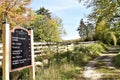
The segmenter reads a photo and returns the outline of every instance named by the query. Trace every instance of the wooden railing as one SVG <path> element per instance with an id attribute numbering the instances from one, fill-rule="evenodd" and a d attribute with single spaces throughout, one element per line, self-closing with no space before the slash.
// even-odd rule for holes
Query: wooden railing
<path id="1" fill-rule="evenodd" d="M 91 42 L 85 42 L 71 43 L 60 43 L 46 42 L 34 42 L 34 51 L 35 55 L 39 55 L 47 51 L 54 51 L 58 52 L 62 51 L 73 50 L 74 46 L 79 45 L 88 45 L 93 43 L 97 43 L 93 41 Z M 2 49 L 3 45 L 2 47 L 2 43 L 0 43 L 0 61 L 2 58 L 2 51 L 3 53 Z"/>
<path id="2" fill-rule="evenodd" d="M 50 52 L 48 51 L 52 51 L 51 54 L 53 51 L 58 53 L 59 52 L 65 52 L 69 50 L 73 50 L 76 45 L 81 45 L 88 46 L 86 45 L 97 43 L 93 41 L 91 42 L 84 42 L 70 43 L 71 42 L 67 43 L 62 43 L 64 42 L 60 43 L 46 42 L 34 42 L 34 51 L 35 57 L 45 53 L 46 51 Z M 1 67 L 2 63 L 1 61 L 3 57 L 2 55 L 3 51 L 2 50 L 3 46 L 1 42 L 0 45 L 0 65 Z M 36 62 L 35 61 L 36 65 L 41 65 L 41 62 Z"/>
<path id="3" fill-rule="evenodd" d="M 59 51 L 64 51 L 68 50 L 68 47 L 70 49 L 73 45 L 72 44 L 66 45 L 68 44 L 59 43 L 45 42 L 34 42 L 34 51 L 35 55 L 38 54 L 44 53 L 46 50 L 50 50 Z M 0 43 L 0 54 L 1 56 L 3 51 L 2 50 L 2 43 Z"/>

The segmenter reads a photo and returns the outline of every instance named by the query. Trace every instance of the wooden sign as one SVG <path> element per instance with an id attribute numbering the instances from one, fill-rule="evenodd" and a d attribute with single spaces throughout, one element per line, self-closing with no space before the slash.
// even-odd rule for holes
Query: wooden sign
<path id="1" fill-rule="evenodd" d="M 27 68 L 31 66 L 32 66 L 32 62 L 31 47 L 31 35 L 30 35 L 28 30 L 25 29 L 20 27 L 21 28 L 14 28 L 11 32 L 11 54 L 10 59 L 11 57 L 11 71 L 15 71 L 20 69 Z"/>

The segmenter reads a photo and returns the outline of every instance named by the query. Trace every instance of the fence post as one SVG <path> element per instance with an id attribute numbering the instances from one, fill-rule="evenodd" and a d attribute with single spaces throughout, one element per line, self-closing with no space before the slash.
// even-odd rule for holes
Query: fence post
<path id="1" fill-rule="evenodd" d="M 2 39 L 3 43 L 3 52 L 2 56 L 3 54 L 2 65 L 2 80 L 9 80 L 9 60 L 10 62 L 9 58 L 9 54 L 10 50 L 9 51 L 10 48 L 9 46 L 10 44 L 9 38 L 10 39 L 9 35 L 10 37 L 9 33 L 10 35 L 9 24 L 5 22 L 1 24 L 3 25 L 2 29 L 2 33 L 3 31 L 2 37 L 3 41 Z"/>
<path id="2" fill-rule="evenodd" d="M 33 38 L 33 30 L 29 29 L 29 31 L 31 35 L 31 50 L 32 62 L 32 67 L 30 67 L 30 80 L 35 80 L 35 70 L 34 57 L 34 45 L 33 41 L 34 43 Z"/>

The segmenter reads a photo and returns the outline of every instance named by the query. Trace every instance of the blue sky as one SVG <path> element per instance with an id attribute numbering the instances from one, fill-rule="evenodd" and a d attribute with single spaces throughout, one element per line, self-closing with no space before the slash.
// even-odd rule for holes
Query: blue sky
<path id="1" fill-rule="evenodd" d="M 44 7 L 54 14 L 59 17 L 63 20 L 63 26 L 67 34 L 63 36 L 62 35 L 62 39 L 67 40 L 79 38 L 79 35 L 77 31 L 76 31 L 79 25 L 81 19 L 83 18 L 85 22 L 87 15 L 91 12 L 91 9 L 86 9 L 85 5 L 84 7 L 82 3 L 80 3 L 76 0 L 32 0 L 30 7 L 34 10 L 38 10 L 39 8 L 44 6 Z"/>

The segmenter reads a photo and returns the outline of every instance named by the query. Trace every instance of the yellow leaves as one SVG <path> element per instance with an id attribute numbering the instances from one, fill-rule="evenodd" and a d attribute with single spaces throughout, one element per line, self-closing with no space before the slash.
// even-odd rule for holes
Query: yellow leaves
<path id="1" fill-rule="evenodd" d="M 113 32 L 111 32 L 111 34 L 114 44 L 115 47 L 117 43 L 117 38 Z"/>
<path id="2" fill-rule="evenodd" d="M 103 20 L 99 22 L 96 27 L 96 31 L 101 31 L 105 29 L 106 27 L 106 22 Z"/>
<path id="3" fill-rule="evenodd" d="M 1 4 L 0 5 L 0 20 L 2 17 L 1 13 L 6 11 L 7 12 L 7 16 L 6 17 L 9 22 L 12 26 L 13 27 L 17 25 L 25 24 L 29 22 L 31 19 L 32 18 L 34 17 L 30 14 L 31 11 L 32 10 L 26 7 L 25 6 L 29 4 L 30 4 L 31 0 L 0 0 Z"/>

